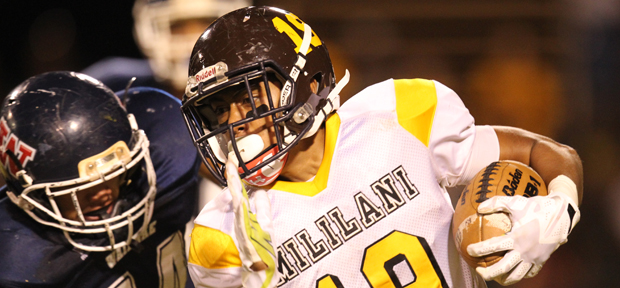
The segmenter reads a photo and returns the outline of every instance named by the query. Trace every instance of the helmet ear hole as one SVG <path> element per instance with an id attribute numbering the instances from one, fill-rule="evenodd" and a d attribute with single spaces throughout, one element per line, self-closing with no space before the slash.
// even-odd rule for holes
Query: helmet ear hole
<path id="1" fill-rule="evenodd" d="M 323 78 L 323 77 L 322 73 L 318 72 L 310 79 L 312 79 L 310 83 L 310 88 L 312 92 L 313 93 L 317 94 L 319 90 L 319 88 L 322 82 Z"/>

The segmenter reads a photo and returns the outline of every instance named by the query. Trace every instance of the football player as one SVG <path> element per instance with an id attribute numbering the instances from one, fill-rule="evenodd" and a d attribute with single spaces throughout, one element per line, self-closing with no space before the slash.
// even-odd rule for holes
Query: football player
<path id="1" fill-rule="evenodd" d="M 145 59 L 137 59 L 122 57 L 112 57 L 104 59 L 86 68 L 82 72 L 99 80 L 114 91 L 119 91 L 125 88 L 132 77 L 136 77 L 133 85 L 159 88 L 168 92 L 179 98 L 183 95 L 187 81 L 188 61 L 193 46 L 196 40 L 210 23 L 222 15 L 236 9 L 251 5 L 251 0 L 136 0 L 133 7 L 134 31 L 134 38 Z"/>
<path id="2" fill-rule="evenodd" d="M 0 133 L 2 141 L 0 169 L 7 183 L 0 199 L 0 287 L 187 287 L 194 287 L 187 275 L 183 235 L 186 223 L 192 215 L 191 207 L 196 196 L 198 168 L 201 162 L 187 135 L 182 118 L 178 113 L 180 101 L 164 91 L 150 88 L 133 88 L 116 95 L 98 80 L 77 72 L 58 71 L 41 74 L 28 79 L 18 86 L 5 98 L 0 115 Z"/>
<path id="3" fill-rule="evenodd" d="M 198 287 L 396 287 L 484 287 L 486 280 L 494 279 L 505 285 L 536 275 L 553 251 L 563 244 L 580 218 L 579 208 L 582 192 L 582 165 L 575 150 L 546 137 L 511 127 L 478 126 L 456 93 L 437 81 L 420 79 L 389 79 L 366 88 L 339 107 L 339 93 L 348 80 L 348 73 L 337 83 L 326 45 L 308 25 L 293 14 L 275 7 L 247 7 L 224 15 L 210 25 L 195 44 L 190 61 L 190 73 L 182 108 L 191 135 L 206 166 L 227 189 L 206 205 L 196 219 L 191 241 L 189 261 L 190 276 Z M 544 197 L 495 197 L 481 204 L 479 213 L 503 211 L 509 214 L 513 225 L 511 233 L 469 247 L 468 251 L 473 257 L 507 250 L 506 256 L 495 265 L 473 271 L 462 260 L 451 241 L 450 230 L 453 208 L 445 188 L 466 183 L 488 163 L 509 158 L 524 163 L 539 171 L 551 193 Z"/>
<path id="4" fill-rule="evenodd" d="M 136 0 L 133 9 L 134 25 L 133 29 L 135 41 L 145 58 L 109 57 L 95 63 L 86 68 L 82 72 L 99 80 L 114 91 L 123 90 L 131 81 L 133 86 L 141 86 L 154 87 L 168 92 L 180 99 L 184 93 L 187 80 L 188 63 L 192 48 L 196 40 L 210 23 L 225 13 L 240 8 L 251 5 L 252 0 Z M 222 187 L 211 176 L 206 167 L 202 166 L 200 170 L 201 179 L 199 183 L 200 191 L 194 209 L 200 208 L 221 191 Z M 193 226 L 188 222 L 188 231 Z"/>
<path id="5" fill-rule="evenodd" d="M 220 16 L 233 10 L 251 5 L 252 0 L 136 0 L 133 8 L 134 28 L 133 26 L 134 38 L 140 50 L 147 58 L 142 59 L 123 57 L 108 57 L 85 68 L 82 72 L 99 80 L 114 91 L 123 90 L 133 80 L 132 86 L 144 86 L 158 88 L 168 92 L 180 99 L 184 93 L 187 80 L 188 63 L 192 48 L 196 40 L 210 23 Z M 204 165 L 201 169 L 200 194 L 195 208 L 201 207 L 218 193 L 223 188 L 213 179 Z"/>

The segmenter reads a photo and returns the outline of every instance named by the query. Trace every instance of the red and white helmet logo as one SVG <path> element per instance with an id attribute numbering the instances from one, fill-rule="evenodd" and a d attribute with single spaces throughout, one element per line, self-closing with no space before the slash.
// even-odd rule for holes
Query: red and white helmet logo
<path id="1" fill-rule="evenodd" d="M 0 136 L 2 145 L 0 148 L 0 164 L 13 176 L 15 176 L 19 169 L 17 165 L 10 158 L 6 151 L 10 149 L 15 155 L 23 168 L 28 162 L 33 160 L 36 153 L 36 150 L 20 140 L 16 135 L 12 133 L 8 126 L 3 116 L 0 120 Z"/>

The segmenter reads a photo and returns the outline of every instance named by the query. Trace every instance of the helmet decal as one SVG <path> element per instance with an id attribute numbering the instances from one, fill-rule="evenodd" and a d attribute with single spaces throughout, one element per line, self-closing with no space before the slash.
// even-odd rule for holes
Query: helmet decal
<path id="1" fill-rule="evenodd" d="M 194 95 L 198 92 L 194 90 L 198 83 L 207 82 L 215 77 L 217 82 L 218 83 L 226 79 L 225 73 L 229 71 L 225 62 L 219 62 L 215 64 L 205 68 L 200 71 L 194 75 L 190 75 L 187 81 L 186 91 L 186 95 Z"/>
<path id="2" fill-rule="evenodd" d="M 34 160 L 35 155 L 37 150 L 28 145 L 19 139 L 16 135 L 12 133 L 6 122 L 5 117 L 0 117 L 0 138 L 2 142 L 0 153 L 0 163 L 11 176 L 16 177 L 17 173 L 20 169 L 14 161 L 16 160 L 11 158 L 9 153 L 13 153 L 22 168 L 26 166 L 28 162 Z"/>
<path id="3" fill-rule="evenodd" d="M 279 17 L 275 17 L 272 21 L 275 28 L 281 33 L 285 33 L 296 45 L 295 52 L 299 53 L 302 46 L 302 37 L 286 22 Z M 304 22 L 299 18 L 295 15 L 291 13 L 287 13 L 286 16 L 287 20 L 291 23 L 298 29 L 305 32 Z M 315 47 L 322 45 L 322 42 L 316 34 L 312 31 L 311 45 Z M 310 46 L 305 54 L 309 54 L 312 50 Z"/>

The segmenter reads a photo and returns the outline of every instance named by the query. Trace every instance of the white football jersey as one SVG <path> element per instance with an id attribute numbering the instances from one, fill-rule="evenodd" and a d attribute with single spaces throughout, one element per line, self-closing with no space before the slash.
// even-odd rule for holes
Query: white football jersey
<path id="1" fill-rule="evenodd" d="M 418 79 L 404 80 L 391 79 L 369 87 L 350 99 L 326 121 L 326 136 L 324 156 L 317 174 L 311 181 L 300 183 L 278 181 L 269 191 L 274 230 L 272 236 L 281 275 L 279 287 L 484 287 L 485 283 L 460 257 L 452 240 L 450 228 L 454 210 L 444 186 L 463 184 L 487 164 L 499 159 L 499 144 L 492 128 L 474 125 L 474 120 L 458 96 L 450 89 L 435 81 Z M 226 189 L 205 206 L 195 221 L 190 250 L 189 267 L 194 284 L 206 287 L 240 287 L 242 270 L 234 232 L 230 193 Z"/>

